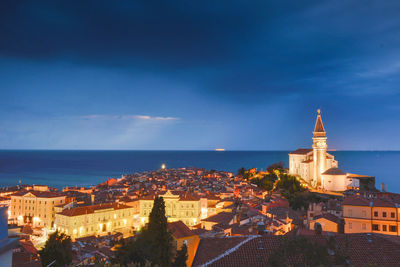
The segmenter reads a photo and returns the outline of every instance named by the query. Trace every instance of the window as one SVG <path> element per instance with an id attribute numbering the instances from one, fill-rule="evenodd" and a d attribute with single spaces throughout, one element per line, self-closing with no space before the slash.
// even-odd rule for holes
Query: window
<path id="1" fill-rule="evenodd" d="M 352 217 L 352 209 L 349 209 L 349 216 Z"/>
<path id="2" fill-rule="evenodd" d="M 395 218 L 395 213 L 393 212 L 391 212 L 391 218 Z"/>
<path id="3" fill-rule="evenodd" d="M 382 228 L 383 231 L 387 231 L 387 225 L 383 225 Z"/>
<path id="4" fill-rule="evenodd" d="M 352 224 L 353 223 L 349 222 L 349 229 L 352 229 Z"/>
<path id="5" fill-rule="evenodd" d="M 383 217 L 387 217 L 387 213 L 385 212 L 383 212 L 382 215 Z"/>
<path id="6" fill-rule="evenodd" d="M 364 222 L 362 225 L 362 230 L 366 230 L 366 224 Z"/>
<path id="7" fill-rule="evenodd" d="M 375 231 L 379 231 L 379 225 L 377 224 L 373 224 L 372 227 L 373 230 Z"/>
<path id="8" fill-rule="evenodd" d="M 389 231 L 392 232 L 397 232 L 397 227 L 392 225 L 390 226 L 389 227 Z"/>
<path id="9" fill-rule="evenodd" d="M 374 217 L 378 217 L 378 212 L 376 211 L 374 211 Z"/>
<path id="10" fill-rule="evenodd" d="M 366 211 L 364 209 L 362 212 L 362 217 L 366 217 Z"/>

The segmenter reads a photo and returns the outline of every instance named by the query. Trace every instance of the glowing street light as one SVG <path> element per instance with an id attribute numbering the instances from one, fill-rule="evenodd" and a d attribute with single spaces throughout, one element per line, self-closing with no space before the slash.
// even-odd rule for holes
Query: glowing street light
<path id="1" fill-rule="evenodd" d="M 166 169 L 166 164 L 164 162 L 161 166 L 161 169 L 164 169 L 162 170 Z"/>

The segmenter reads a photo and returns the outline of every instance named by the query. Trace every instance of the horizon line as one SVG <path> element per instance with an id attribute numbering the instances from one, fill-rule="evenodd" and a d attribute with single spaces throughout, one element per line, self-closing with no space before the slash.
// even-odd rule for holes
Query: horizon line
<path id="1" fill-rule="evenodd" d="M 221 153 L 228 152 L 281 152 L 296 151 L 294 150 L 283 149 L 275 150 L 262 150 L 248 149 L 250 150 L 242 149 L 238 149 L 230 150 L 226 149 L 222 151 L 220 151 L 213 149 L 45 149 L 39 148 L 29 149 L 31 148 L 23 149 L 4 149 L 0 148 L 0 151 L 111 151 L 138 151 L 160 152 L 164 151 L 167 152 L 171 151 L 182 152 L 217 152 Z M 400 152 L 400 150 L 390 150 L 368 149 L 363 150 L 355 149 L 357 150 L 345 149 L 334 149 L 332 150 L 327 150 L 327 152 Z"/>

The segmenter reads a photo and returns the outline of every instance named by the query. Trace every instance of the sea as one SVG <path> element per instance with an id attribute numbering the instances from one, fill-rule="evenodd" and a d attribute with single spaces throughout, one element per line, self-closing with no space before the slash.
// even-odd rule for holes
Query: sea
<path id="1" fill-rule="evenodd" d="M 44 184 L 61 189 L 67 186 L 89 186 L 98 184 L 110 178 L 118 178 L 125 174 L 160 169 L 161 165 L 165 164 L 167 168 L 177 168 L 194 167 L 235 172 L 241 167 L 250 168 L 264 169 L 273 163 L 283 161 L 288 168 L 288 151 L 125 151 L 103 151 L 93 150 L 89 151 L 73 150 L 0 150 L 0 187 L 17 185 L 18 183 L 27 184 Z M 339 162 L 339 168 L 346 172 L 368 175 L 376 177 L 376 188 L 381 189 L 381 183 L 385 184 L 388 191 L 400 193 L 400 151 L 330 151 Z"/>

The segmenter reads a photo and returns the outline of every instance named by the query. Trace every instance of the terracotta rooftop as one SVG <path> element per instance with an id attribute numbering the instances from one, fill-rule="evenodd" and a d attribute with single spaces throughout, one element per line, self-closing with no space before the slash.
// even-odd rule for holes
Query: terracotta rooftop
<path id="1" fill-rule="evenodd" d="M 283 240 L 294 237 L 286 235 L 287 236 L 267 236 L 263 237 L 257 236 L 253 236 L 222 238 L 205 238 L 201 240 L 192 266 L 267 266 L 269 257 L 278 250 Z M 363 234 L 348 234 L 346 235 L 335 235 L 334 239 L 339 248 L 345 249 L 350 266 L 364 266 L 368 265 L 381 266 L 397 266 L 400 261 L 400 247 L 397 243 L 379 235 Z M 310 241 L 316 243 L 327 244 L 327 237 L 320 235 L 309 235 L 304 237 Z M 285 259 L 292 266 L 299 266 L 303 257 L 297 255 Z"/>
<path id="2" fill-rule="evenodd" d="M 234 218 L 234 214 L 231 212 L 221 212 L 217 214 L 206 218 L 204 219 L 202 219 L 202 221 L 211 222 L 227 224 Z"/>
<path id="3" fill-rule="evenodd" d="M 349 196 L 344 199 L 342 203 L 342 205 L 358 206 L 369 206 L 372 204 L 373 207 L 396 207 L 397 200 L 392 198 L 383 197 L 371 199 L 368 199 L 362 196 L 357 195 L 359 196 Z"/>
<path id="4" fill-rule="evenodd" d="M 294 151 L 289 153 L 290 154 L 295 154 L 304 155 L 309 153 L 313 151 L 313 149 L 310 149 L 300 148 Z"/>
<path id="5" fill-rule="evenodd" d="M 171 232 L 174 238 L 178 239 L 182 238 L 197 235 L 191 231 L 182 221 L 176 221 L 178 222 L 174 222 L 168 223 L 168 228 Z"/>
<path id="6" fill-rule="evenodd" d="M 369 206 L 371 205 L 371 201 L 361 196 L 349 196 L 345 198 L 344 199 L 342 202 L 342 207 L 343 205 L 360 206 Z"/>
<path id="7" fill-rule="evenodd" d="M 63 193 L 59 192 L 43 191 L 39 191 L 32 190 L 28 191 L 20 191 L 13 194 L 10 196 L 23 196 L 29 193 L 30 193 L 36 196 L 36 197 L 45 198 L 51 198 L 65 196 Z"/>
<path id="8" fill-rule="evenodd" d="M 132 207 L 122 204 L 116 203 L 104 203 L 102 204 L 94 205 L 79 207 L 72 208 L 70 209 L 64 209 L 61 213 L 57 213 L 65 216 L 79 216 L 81 215 L 94 213 L 95 211 L 107 209 L 112 209 L 117 210 L 121 209 L 132 208 Z"/>
<path id="9" fill-rule="evenodd" d="M 345 175 L 347 174 L 338 168 L 334 168 L 336 167 L 332 168 L 331 168 L 322 173 L 322 175 Z"/>
<path id="10" fill-rule="evenodd" d="M 332 222 L 334 222 L 338 224 L 342 222 L 342 219 L 332 214 L 328 213 L 320 215 L 314 217 L 313 220 L 317 220 L 318 219 L 323 218 Z"/>

